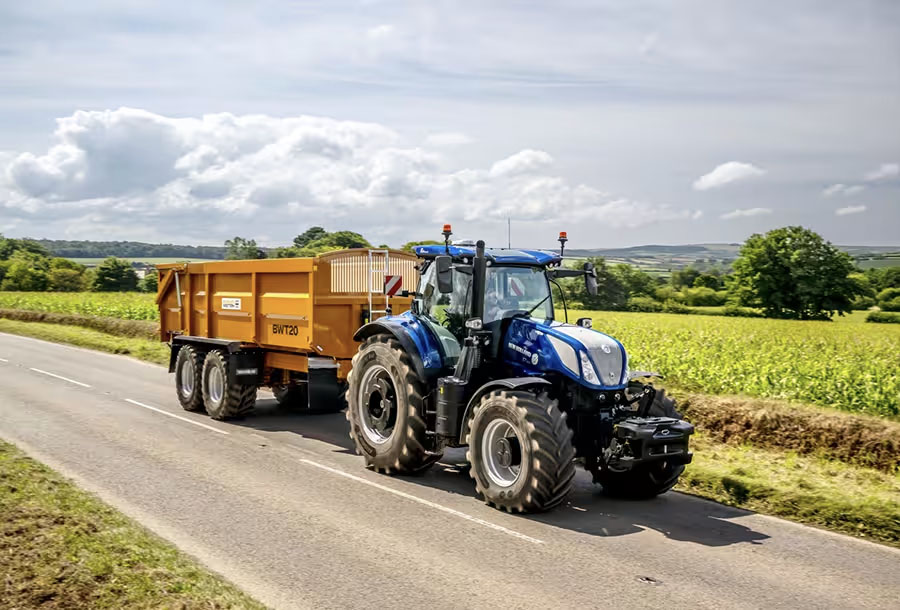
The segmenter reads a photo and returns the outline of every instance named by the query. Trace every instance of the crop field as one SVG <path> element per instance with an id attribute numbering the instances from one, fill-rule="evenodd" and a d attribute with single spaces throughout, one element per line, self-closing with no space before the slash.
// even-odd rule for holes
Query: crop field
<path id="1" fill-rule="evenodd" d="M 570 310 L 569 320 L 587 316 L 592 318 L 596 329 L 614 336 L 624 344 L 629 354 L 631 369 L 651 370 L 663 374 L 668 382 L 681 389 L 711 394 L 734 394 L 799 401 L 849 411 L 897 418 L 900 413 L 900 325 L 880 325 L 859 323 L 863 316 L 854 314 L 837 322 L 808 322 L 715 316 L 617 312 L 590 312 Z M 158 320 L 154 295 L 142 293 L 30 293 L 0 292 L 0 308 L 112 317 L 130 320 Z"/>
<path id="2" fill-rule="evenodd" d="M 34 311 L 111 317 L 130 320 L 158 320 L 158 312 L 155 302 L 155 294 L 145 293 L 108 293 L 92 292 L 70 293 L 32 292 L 0 292 L 0 309 L 16 309 Z"/>
<path id="3" fill-rule="evenodd" d="M 613 336 L 624 344 L 629 354 L 631 369 L 657 371 L 679 388 L 713 394 L 735 394 L 800 401 L 858 413 L 895 417 L 900 414 L 900 326 L 798 321 L 673 314 L 569 311 L 570 321 L 583 316 L 593 318 L 594 328 Z"/>

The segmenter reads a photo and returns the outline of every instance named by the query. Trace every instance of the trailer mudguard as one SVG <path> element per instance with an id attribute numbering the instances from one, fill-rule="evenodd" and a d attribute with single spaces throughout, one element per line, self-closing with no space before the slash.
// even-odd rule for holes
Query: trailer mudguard
<path id="1" fill-rule="evenodd" d="M 413 315 L 403 315 L 380 318 L 361 327 L 354 335 L 354 340 L 359 341 L 378 334 L 389 334 L 396 338 L 412 360 L 417 376 L 426 383 L 439 375 L 443 367 L 443 363 L 441 347 L 431 332 L 419 321 Z"/>
<path id="2" fill-rule="evenodd" d="M 476 404 L 480 401 L 483 396 L 492 391 L 500 389 L 509 390 L 520 389 L 533 386 L 549 386 L 553 384 L 541 377 L 517 377 L 515 378 L 499 379 L 490 381 L 479 387 L 469 400 L 460 422 L 460 428 L 459 437 L 461 445 L 467 443 L 468 428 L 467 424 L 469 416 Z"/>
<path id="3" fill-rule="evenodd" d="M 183 345 L 195 345 L 200 347 L 205 351 L 213 349 L 222 349 L 229 353 L 234 353 L 241 350 L 242 343 L 238 341 L 183 335 L 177 335 L 172 338 L 170 353 L 169 373 L 175 373 L 175 364 L 178 352 Z"/>

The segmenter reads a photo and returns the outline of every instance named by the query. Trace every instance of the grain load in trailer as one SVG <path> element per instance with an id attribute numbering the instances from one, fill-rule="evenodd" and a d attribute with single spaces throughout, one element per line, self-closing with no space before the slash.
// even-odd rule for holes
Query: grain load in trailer
<path id="1" fill-rule="evenodd" d="M 417 284 L 416 257 L 404 251 L 358 249 L 335 251 L 312 258 L 231 261 L 158 265 L 159 285 L 157 300 L 160 312 L 160 339 L 171 344 L 170 371 L 175 373 L 179 401 L 186 410 L 207 412 L 215 419 L 243 416 L 253 408 L 258 387 L 271 387 L 280 403 L 290 407 L 328 411 L 341 409 L 352 358 L 358 347 L 353 335 L 360 326 L 378 317 L 407 311 L 412 300 L 409 294 Z M 385 290 L 385 279 L 391 283 L 392 297 Z M 396 291 L 396 276 L 401 278 L 401 289 Z"/>

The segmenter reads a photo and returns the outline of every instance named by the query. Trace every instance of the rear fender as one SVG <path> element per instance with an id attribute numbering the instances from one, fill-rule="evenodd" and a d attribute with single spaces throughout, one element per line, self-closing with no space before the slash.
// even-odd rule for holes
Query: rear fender
<path id="1" fill-rule="evenodd" d="M 545 379 L 538 377 L 519 377 L 503 379 L 493 380 L 482 385 L 472 396 L 468 403 L 461 419 L 459 436 L 461 444 L 467 444 L 468 440 L 468 420 L 475 407 L 485 395 L 494 390 L 515 390 L 533 387 L 551 386 L 552 384 Z"/>
<path id="2" fill-rule="evenodd" d="M 442 361 L 440 348 L 430 332 L 418 321 L 414 317 L 405 315 L 387 318 L 381 318 L 366 324 L 355 333 L 354 340 L 360 342 L 372 336 L 380 334 L 387 334 L 395 338 L 401 345 L 412 361 L 417 376 L 425 383 L 437 377 L 442 369 Z"/>

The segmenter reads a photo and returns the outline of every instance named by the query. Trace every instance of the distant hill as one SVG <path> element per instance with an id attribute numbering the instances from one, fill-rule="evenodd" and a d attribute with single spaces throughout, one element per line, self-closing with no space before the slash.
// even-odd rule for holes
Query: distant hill
<path id="1" fill-rule="evenodd" d="M 123 241 L 51 240 L 42 239 L 36 241 L 51 251 L 54 255 L 67 258 L 103 258 L 111 256 L 130 259 L 209 259 L 218 260 L 225 259 L 225 246 L 194 246 Z"/>
<path id="2" fill-rule="evenodd" d="M 641 268 L 649 272 L 657 272 L 661 273 L 690 266 L 694 266 L 703 269 L 713 267 L 728 268 L 737 257 L 741 244 L 723 244 L 653 245 L 646 245 L 621 248 L 595 249 L 573 249 L 565 251 L 568 257 L 603 257 L 610 263 L 627 263 Z M 900 246 L 849 246 L 839 245 L 838 247 L 851 255 L 861 267 L 900 265 Z"/>

